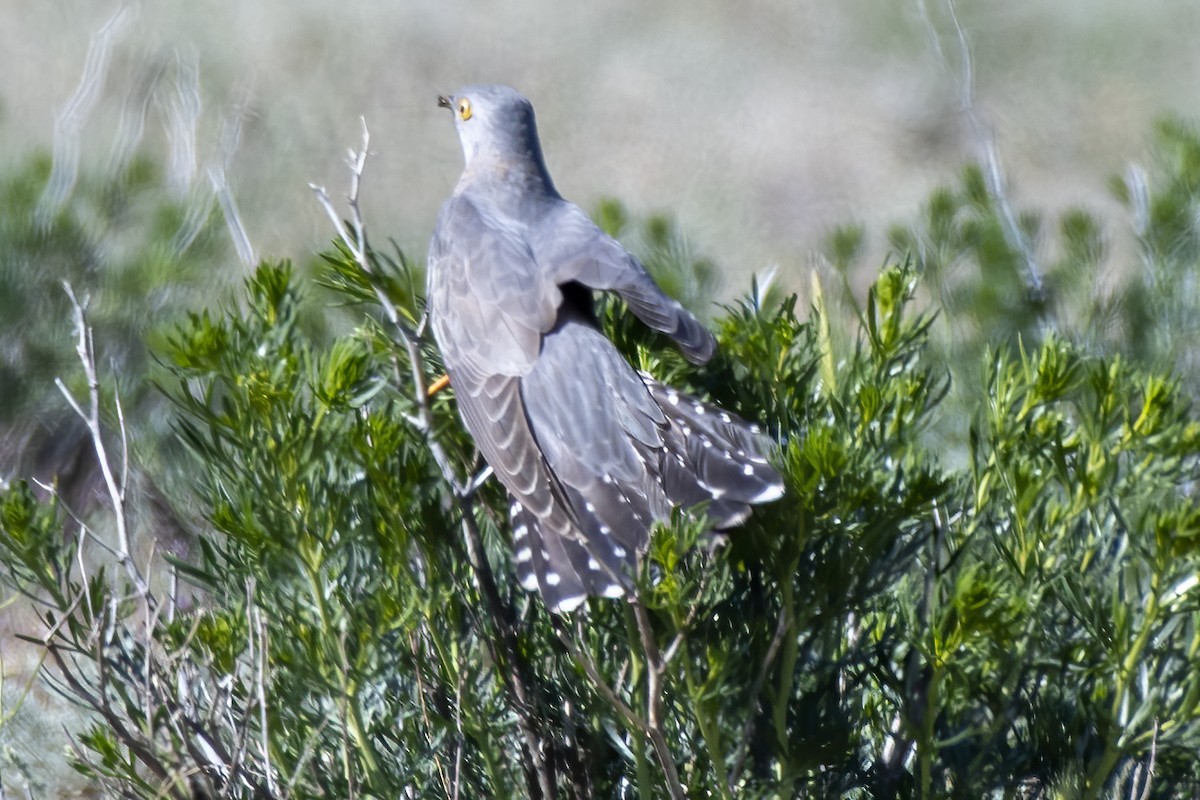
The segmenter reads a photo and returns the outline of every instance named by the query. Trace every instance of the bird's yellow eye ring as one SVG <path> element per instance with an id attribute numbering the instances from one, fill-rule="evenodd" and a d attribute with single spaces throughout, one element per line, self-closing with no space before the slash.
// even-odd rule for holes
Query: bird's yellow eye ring
<path id="1" fill-rule="evenodd" d="M 461 98 L 458 104 L 458 115 L 461 120 L 465 121 L 471 118 L 472 114 L 472 109 L 470 101 L 466 98 Z"/>

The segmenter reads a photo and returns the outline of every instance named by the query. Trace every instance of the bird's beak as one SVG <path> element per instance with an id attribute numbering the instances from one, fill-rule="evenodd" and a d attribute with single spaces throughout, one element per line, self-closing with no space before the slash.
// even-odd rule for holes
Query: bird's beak
<path id="1" fill-rule="evenodd" d="M 452 109 L 453 105 L 450 98 L 446 96 L 442 95 L 438 95 L 437 102 L 438 100 L 438 106 L 443 108 Z"/>

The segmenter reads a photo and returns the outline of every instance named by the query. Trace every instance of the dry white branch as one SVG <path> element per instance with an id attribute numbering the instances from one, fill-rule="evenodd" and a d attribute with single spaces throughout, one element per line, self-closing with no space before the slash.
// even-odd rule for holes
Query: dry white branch
<path id="1" fill-rule="evenodd" d="M 1156 718 L 1154 723 L 1149 757 L 1147 763 L 1139 763 L 1132 773 L 1130 785 L 1130 800 L 1148 800 L 1152 786 L 1156 763 L 1158 734 L 1159 730 L 1158 720 Z M 1140 783 L 1140 792 L 1138 791 Z"/>
<path id="2" fill-rule="evenodd" d="M 424 360 L 421 350 L 424 318 L 415 329 L 404 321 L 395 305 L 375 278 L 376 271 L 370 257 L 366 230 L 359 203 L 359 194 L 369 150 L 370 134 L 364 118 L 360 118 L 362 126 L 362 140 L 360 150 L 349 149 L 347 162 L 351 173 L 347 202 L 350 212 L 350 230 L 335 208 L 324 187 L 312 183 L 308 184 L 336 231 L 340 240 L 372 284 L 377 299 L 387 319 L 399 332 L 408 357 L 411 381 L 417 413 L 415 417 L 408 417 L 408 421 L 425 434 L 432 454 L 445 480 L 459 497 L 469 496 L 487 475 L 465 482 L 460 480 L 446 452 L 432 435 L 433 425 L 432 403 L 428 391 L 428 382 L 423 369 Z"/>
<path id="3" fill-rule="evenodd" d="M 659 650 L 647 609 L 640 599 L 635 596 L 630 601 L 647 664 L 646 730 L 650 738 L 667 784 L 667 789 L 673 800 L 681 800 L 686 797 L 673 756 L 666 741 L 663 721 L 663 679 L 666 665 Z"/>
<path id="4" fill-rule="evenodd" d="M 87 384 L 88 406 L 85 410 L 59 377 L 55 383 L 72 408 L 88 428 L 96 457 L 112 508 L 117 537 L 117 544 L 114 555 L 135 586 L 138 596 L 145 599 L 151 596 L 147 582 L 131 556 L 128 526 L 128 514 L 125 503 L 128 471 L 127 437 L 119 397 L 117 401 L 118 416 L 122 448 L 122 461 L 119 480 L 114 471 L 104 440 L 100 416 L 101 400 L 92 329 L 87 323 L 84 306 L 79 300 L 70 284 L 64 281 L 63 287 L 71 303 L 77 335 L 76 352 L 85 374 Z"/>
<path id="5" fill-rule="evenodd" d="M 54 151 L 51 173 L 35 210 L 35 217 L 40 226 L 48 226 L 67 201 L 77 180 L 81 153 L 81 136 L 84 125 L 99 101 L 110 66 L 113 44 L 137 11 L 132 4 L 123 3 L 91 37 L 80 82 L 71 97 L 56 113 L 54 125 Z"/>
<path id="6" fill-rule="evenodd" d="M 203 775 L 227 789 L 237 784 L 266 799 L 280 796 L 270 761 L 266 708 L 268 642 L 264 617 L 252 601 L 248 606 L 250 615 L 247 675 L 202 676 L 187 645 L 198 630 L 199 614 L 184 643 L 172 652 L 163 651 L 158 633 L 160 619 L 173 613 L 174 599 L 165 608 L 150 590 L 147 578 L 156 555 L 152 546 L 141 568 L 132 555 L 126 498 L 131 467 L 125 413 L 118 395 L 113 401 L 120 446 L 119 463 L 115 463 L 107 447 L 101 419 L 102 398 L 92 330 L 87 322 L 86 307 L 68 284 L 63 284 L 73 311 L 77 336 L 76 349 L 86 380 L 86 398 L 76 397 L 60 378 L 56 385 L 87 428 L 107 493 L 116 531 L 116 544 L 102 541 L 86 523 L 76 519 L 79 531 L 76 555 L 82 583 L 43 638 L 46 653 L 56 667 L 54 680 L 61 681 L 63 691 L 96 711 L 120 743 L 156 782 L 161 797 L 189 797 L 192 778 Z M 95 608 L 82 549 L 89 537 L 122 566 L 134 590 L 131 598 L 111 589 L 105 593 L 103 605 Z M 259 716 L 234 714 L 233 692 L 243 689 L 259 709 Z M 133 628 L 124 610 L 130 598 L 139 603 L 141 624 Z M 261 747 L 264 769 L 248 767 L 248 748 Z"/>
<path id="7" fill-rule="evenodd" d="M 240 261 L 248 268 L 256 263 L 257 258 L 226 177 L 224 170 L 220 165 L 209 165 L 207 172 L 212 189 L 220 207 Z"/>
<path id="8" fill-rule="evenodd" d="M 269 659 L 268 627 L 262 612 L 254 601 L 255 586 L 252 578 L 247 585 L 248 648 L 253 674 L 254 693 L 259 712 L 259 745 L 262 762 L 262 770 L 266 779 L 268 793 L 273 796 L 279 795 L 271 762 L 271 754 L 269 738 L 267 687 L 268 680 L 267 667 Z"/>

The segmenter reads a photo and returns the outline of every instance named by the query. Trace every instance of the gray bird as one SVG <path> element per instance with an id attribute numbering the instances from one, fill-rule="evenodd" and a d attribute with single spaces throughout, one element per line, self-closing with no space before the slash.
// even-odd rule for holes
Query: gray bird
<path id="1" fill-rule="evenodd" d="M 453 111 L 466 167 L 439 215 L 429 254 L 428 303 L 432 328 L 444 359 L 462 419 L 484 458 L 510 493 L 516 570 L 524 589 L 539 589 L 550 610 L 570 613 L 589 596 L 623 596 L 654 521 L 668 519 L 672 507 L 707 502 L 708 518 L 716 530 L 738 525 L 749 516 L 749 505 L 782 497 L 782 479 L 763 456 L 758 429 L 729 413 L 677 391 L 632 368 L 600 330 L 593 310 L 592 290 L 615 291 L 644 324 L 671 337 L 690 362 L 705 363 L 715 351 L 715 339 L 687 310 L 663 293 L 641 264 L 556 191 L 543 160 L 531 103 L 517 91 L 504 86 L 470 86 L 437 102 Z"/>

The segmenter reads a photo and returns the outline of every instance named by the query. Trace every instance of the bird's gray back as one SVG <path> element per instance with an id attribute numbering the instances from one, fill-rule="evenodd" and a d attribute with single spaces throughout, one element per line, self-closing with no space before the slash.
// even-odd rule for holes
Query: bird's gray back
<path id="1" fill-rule="evenodd" d="M 528 242 L 524 226 L 482 207 L 468 195 L 454 195 L 443 205 L 431 244 L 428 277 L 428 297 L 434 330 L 448 365 L 453 370 L 469 369 L 478 374 L 527 375 L 539 351 L 541 334 L 553 327 L 561 297 L 560 289 L 538 266 Z"/>

